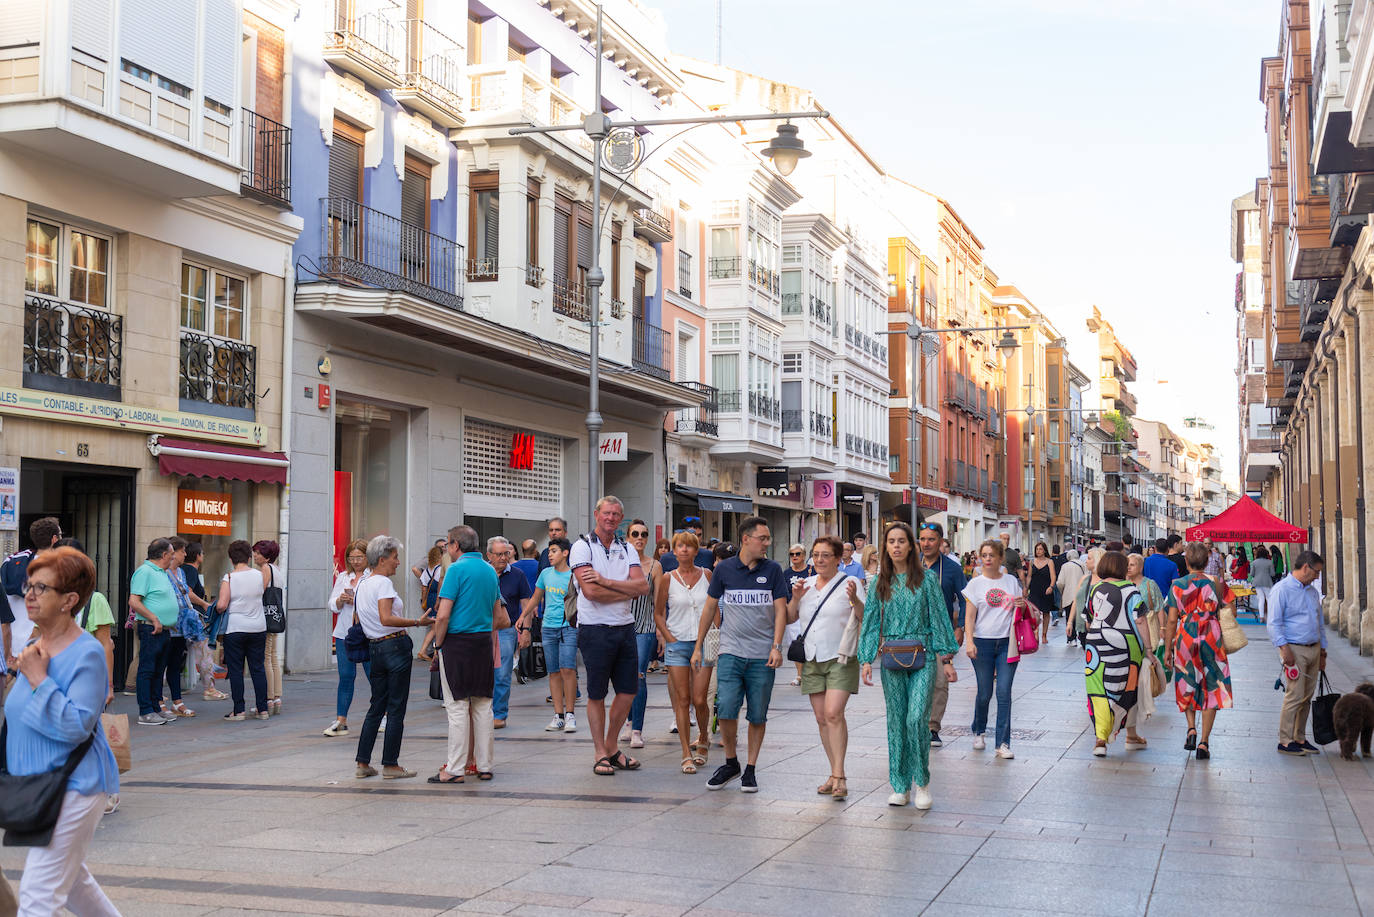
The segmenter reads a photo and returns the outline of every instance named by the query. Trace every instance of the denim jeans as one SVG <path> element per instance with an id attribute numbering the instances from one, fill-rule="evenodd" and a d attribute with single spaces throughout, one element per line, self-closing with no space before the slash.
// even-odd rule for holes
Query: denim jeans
<path id="1" fill-rule="evenodd" d="M 166 680 L 169 690 L 170 700 L 174 703 L 180 702 L 182 698 L 182 675 L 187 656 L 187 643 L 184 636 L 171 636 L 169 642 L 166 669 Z"/>
<path id="2" fill-rule="evenodd" d="M 250 633 L 236 632 L 222 635 L 220 639 L 224 647 L 224 659 L 231 690 L 233 713 L 245 712 L 245 700 L 243 671 L 246 660 L 255 693 L 256 711 L 265 712 L 268 708 L 268 695 L 265 663 L 266 631 Z"/>
<path id="3" fill-rule="evenodd" d="M 496 671 L 492 702 L 492 714 L 494 720 L 506 720 L 508 714 L 514 656 L 517 643 L 517 632 L 513 626 L 498 631 L 501 662 L 500 668 Z"/>
<path id="4" fill-rule="evenodd" d="M 369 765 L 383 715 L 388 719 L 381 762 L 384 767 L 398 765 L 400 747 L 404 732 L 404 722 L 410 690 L 413 649 L 413 643 L 407 633 L 400 636 L 370 643 L 371 665 L 369 677 L 372 693 L 371 702 L 362 727 L 355 761 Z"/>
<path id="5" fill-rule="evenodd" d="M 635 633 L 638 655 L 638 688 L 631 708 L 631 729 L 637 731 L 642 731 L 647 701 L 647 669 L 656 653 L 658 637 L 656 633 Z"/>
<path id="6" fill-rule="evenodd" d="M 977 689 L 974 716 L 971 730 L 974 735 L 982 735 L 986 730 L 989 704 L 994 692 L 994 681 L 997 701 L 997 713 L 995 735 L 995 746 L 1010 745 L 1012 687 L 1017 664 L 1007 662 L 1009 638 L 974 638 L 977 657 L 972 661 L 977 680 Z"/>
<path id="7" fill-rule="evenodd" d="M 140 621 L 137 625 L 139 644 L 139 654 L 136 689 L 140 715 L 150 714 L 158 710 L 162 696 L 161 689 L 167 666 L 170 641 L 170 630 L 164 626 L 160 632 L 154 633 L 153 626 Z"/>
<path id="8" fill-rule="evenodd" d="M 335 637 L 335 652 L 339 676 L 336 700 L 336 717 L 346 718 L 354 696 L 357 666 L 361 665 L 366 677 L 370 680 L 371 664 L 370 659 L 360 664 L 349 661 L 343 639 Z"/>

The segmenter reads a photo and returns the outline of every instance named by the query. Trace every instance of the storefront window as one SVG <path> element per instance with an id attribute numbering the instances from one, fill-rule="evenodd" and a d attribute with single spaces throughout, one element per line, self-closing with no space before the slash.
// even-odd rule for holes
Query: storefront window
<path id="1" fill-rule="evenodd" d="M 379 534 L 389 534 L 404 540 L 406 512 L 407 418 L 404 412 L 363 402 L 339 400 L 336 410 L 336 489 L 335 512 L 348 511 L 350 537 L 368 539 Z"/>
<path id="2" fill-rule="evenodd" d="M 218 593 L 218 580 L 233 568 L 227 557 L 228 544 L 239 539 L 253 541 L 253 505 L 255 484 L 247 482 L 205 478 L 185 477 L 179 480 L 178 490 L 229 495 L 230 499 L 230 517 L 229 532 L 224 534 L 210 534 L 203 532 L 177 532 L 189 542 L 200 542 L 204 551 L 204 561 L 200 572 L 211 600 Z"/>

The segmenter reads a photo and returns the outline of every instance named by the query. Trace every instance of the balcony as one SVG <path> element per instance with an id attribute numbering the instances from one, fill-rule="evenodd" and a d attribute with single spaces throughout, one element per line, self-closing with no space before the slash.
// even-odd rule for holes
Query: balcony
<path id="1" fill-rule="evenodd" d="M 543 123 L 555 113 L 546 100 L 548 87 L 521 63 L 513 61 L 490 65 L 475 65 L 468 68 L 469 82 L 469 109 L 471 113 L 484 115 L 514 115 L 533 124 Z"/>
<path id="2" fill-rule="evenodd" d="M 1003 425 L 1002 415 L 997 410 L 993 410 L 988 413 L 986 423 L 983 431 L 985 435 L 991 438 L 998 438 L 1002 435 Z"/>
<path id="3" fill-rule="evenodd" d="M 739 390 L 718 391 L 718 399 L 719 411 L 722 413 L 740 413 L 743 400 L 743 393 Z"/>
<path id="4" fill-rule="evenodd" d="M 624 318 L 626 313 L 626 304 L 623 300 L 613 297 L 610 301 L 610 315 L 613 320 L 619 320 Z"/>
<path id="5" fill-rule="evenodd" d="M 782 410 L 782 431 L 785 433 L 799 433 L 807 431 L 805 422 L 806 412 L 799 410 Z"/>
<path id="6" fill-rule="evenodd" d="M 408 293 L 454 310 L 463 308 L 462 246 L 451 240 L 344 198 L 321 199 L 322 217 L 322 275 L 349 279 L 369 286 Z"/>
<path id="7" fill-rule="evenodd" d="M 241 342 L 182 330 L 180 337 L 180 369 L 179 392 L 183 410 L 206 410 L 206 406 L 212 406 L 208 412 L 245 419 L 253 419 L 256 399 L 255 368 L 256 348 Z"/>
<path id="8" fill-rule="evenodd" d="M 655 206 L 654 208 L 640 208 L 635 211 L 636 222 L 635 231 L 650 241 L 662 243 L 671 242 L 673 238 L 672 220 Z"/>
<path id="9" fill-rule="evenodd" d="M 634 367 L 640 371 L 665 381 L 671 378 L 670 364 L 671 350 L 668 332 L 662 328 L 637 317 L 633 323 L 633 341 L 632 362 Z"/>
<path id="10" fill-rule="evenodd" d="M 412 19 L 405 22 L 406 65 L 398 88 L 392 92 L 396 101 L 426 117 L 446 129 L 461 128 L 465 121 L 462 108 L 463 66 L 465 55 L 458 43 L 422 20 Z"/>
<path id="11" fill-rule="evenodd" d="M 544 269 L 538 265 L 526 264 L 525 269 L 525 283 L 531 287 L 539 288 L 543 286 L 544 278 Z"/>
<path id="12" fill-rule="evenodd" d="M 804 315 L 803 293 L 787 292 L 782 294 L 781 299 L 781 311 L 784 316 L 800 315 Z"/>
<path id="13" fill-rule="evenodd" d="M 763 392 L 752 391 L 748 393 L 748 410 L 752 416 L 777 423 L 781 422 L 781 404 L 779 400 Z"/>
<path id="14" fill-rule="evenodd" d="M 553 311 L 579 322 L 590 322 L 590 312 L 587 297 L 587 286 L 580 281 L 568 278 L 558 278 L 553 281 Z"/>
<path id="15" fill-rule="evenodd" d="M 710 257 L 708 267 L 710 280 L 738 279 L 741 274 L 743 259 L 739 257 Z"/>
<path id="16" fill-rule="evenodd" d="M 1133 394 L 1126 390 L 1123 386 L 1116 400 L 1117 407 L 1120 412 L 1127 415 L 1133 415 L 1137 413 L 1138 405 L 1137 398 Z"/>
<path id="17" fill-rule="evenodd" d="M 498 280 L 498 260 L 494 258 L 467 259 L 465 263 L 465 274 L 467 282 L 493 282 Z"/>
<path id="18" fill-rule="evenodd" d="M 828 440 L 832 439 L 832 424 L 830 416 L 813 411 L 810 415 L 810 428 L 812 435 Z"/>
<path id="19" fill-rule="evenodd" d="M 974 381 L 957 372 L 950 372 L 946 374 L 945 403 L 957 407 L 974 416 L 979 416 L 979 408 L 981 392 Z"/>
<path id="20" fill-rule="evenodd" d="M 1128 496 L 1108 493 L 1105 499 L 1105 510 L 1108 514 L 1128 518 L 1138 518 L 1142 515 L 1143 505 L 1140 499 Z"/>
<path id="21" fill-rule="evenodd" d="M 810 296 L 810 315 L 813 320 L 824 327 L 829 328 L 831 324 L 831 307 L 822 299 L 815 296 Z"/>
<path id="22" fill-rule="evenodd" d="M 777 295 L 780 291 L 780 276 L 778 272 L 769 269 L 756 261 L 750 260 L 748 264 L 750 281 L 754 286 Z"/>
<path id="23" fill-rule="evenodd" d="M 291 201 L 291 128 L 244 108 L 242 114 L 242 161 L 241 192 L 289 209 Z"/>
<path id="24" fill-rule="evenodd" d="M 103 310 L 27 294 L 24 299 L 23 386 L 30 389 L 117 401 L 121 396 L 122 317 Z"/>
<path id="25" fill-rule="evenodd" d="M 676 414 L 675 430 L 686 445 L 708 446 L 719 436 L 719 428 L 716 415 L 719 405 L 719 395 L 714 387 L 695 381 L 680 381 L 679 384 L 705 395 L 705 400 L 700 407 L 679 410 Z"/>
<path id="26" fill-rule="evenodd" d="M 379 12 L 370 12 L 355 16 L 351 0 L 334 0 L 326 14 L 328 24 L 323 43 L 323 57 L 329 63 L 357 77 L 369 86 L 384 90 L 394 90 L 402 84 L 400 69 L 403 29 L 399 23 Z"/>

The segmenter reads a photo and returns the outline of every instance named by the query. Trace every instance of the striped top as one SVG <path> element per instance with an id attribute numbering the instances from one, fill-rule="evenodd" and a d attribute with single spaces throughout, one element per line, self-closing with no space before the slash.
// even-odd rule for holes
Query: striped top
<path id="1" fill-rule="evenodd" d="M 654 592 L 656 577 L 661 571 L 661 567 L 658 561 L 650 561 L 644 569 L 649 585 L 649 590 L 646 594 L 633 599 L 631 609 L 634 616 L 635 634 L 651 634 L 656 632 L 654 617 Z"/>

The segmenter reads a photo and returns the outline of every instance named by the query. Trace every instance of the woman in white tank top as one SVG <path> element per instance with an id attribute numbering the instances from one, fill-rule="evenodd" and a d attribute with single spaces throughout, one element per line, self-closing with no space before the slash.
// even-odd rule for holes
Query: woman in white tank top
<path id="1" fill-rule="evenodd" d="M 676 533 L 672 540 L 673 552 L 678 561 L 678 568 L 658 575 L 655 593 L 655 622 L 668 673 L 668 687 L 683 753 L 681 768 L 683 774 L 695 774 L 698 767 L 705 765 L 709 748 L 705 732 L 710 721 L 707 694 L 711 674 L 709 666 L 703 666 L 693 672 L 690 662 L 696 646 L 696 635 L 706 603 L 710 571 L 694 565 L 699 543 L 692 532 Z M 690 729 L 689 706 L 695 706 L 700 735 L 696 743 L 689 744 Z"/>

